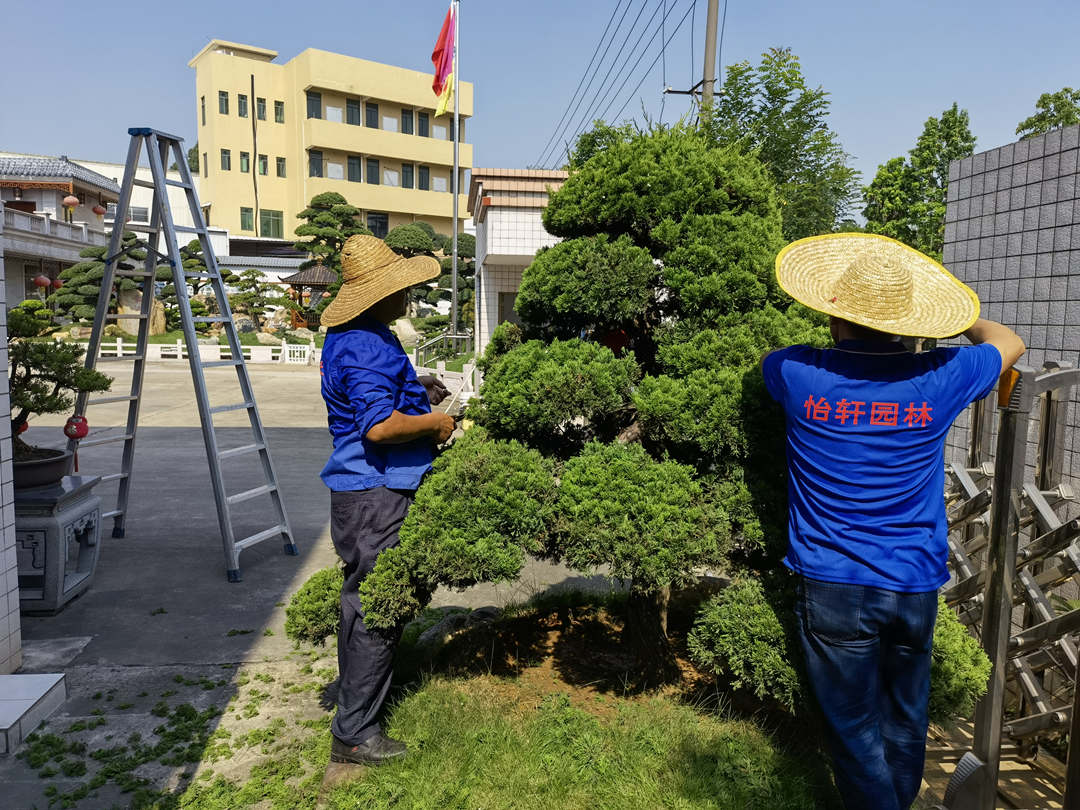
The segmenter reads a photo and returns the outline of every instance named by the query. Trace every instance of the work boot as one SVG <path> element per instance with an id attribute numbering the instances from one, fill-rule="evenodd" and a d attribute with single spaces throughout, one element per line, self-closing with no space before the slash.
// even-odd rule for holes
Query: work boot
<path id="1" fill-rule="evenodd" d="M 407 751 L 406 746 L 400 741 L 390 738 L 380 731 L 361 744 L 351 746 L 333 736 L 330 758 L 332 762 L 368 765 L 378 765 L 405 755 Z"/>

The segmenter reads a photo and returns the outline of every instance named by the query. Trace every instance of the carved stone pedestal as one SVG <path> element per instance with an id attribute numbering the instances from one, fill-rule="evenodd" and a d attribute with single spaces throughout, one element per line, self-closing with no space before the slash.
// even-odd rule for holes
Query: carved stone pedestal
<path id="1" fill-rule="evenodd" d="M 86 590 L 92 581 L 100 549 L 100 498 L 92 494 L 92 488 L 100 479 L 95 476 L 66 476 L 56 485 L 14 490 L 15 504 L 16 544 L 20 606 L 25 613 L 57 613 L 68 602 Z"/>

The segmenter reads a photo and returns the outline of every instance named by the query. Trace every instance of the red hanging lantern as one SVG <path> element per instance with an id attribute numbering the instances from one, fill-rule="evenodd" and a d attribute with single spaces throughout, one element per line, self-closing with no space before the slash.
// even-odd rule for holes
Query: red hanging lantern
<path id="1" fill-rule="evenodd" d="M 62 203 L 64 207 L 73 209 L 79 205 L 80 203 L 79 199 L 73 195 L 68 195 L 63 198 Z"/>
<path id="2" fill-rule="evenodd" d="M 24 421 L 19 426 L 16 431 L 17 435 L 25 432 L 29 427 L 28 423 Z"/>
<path id="3" fill-rule="evenodd" d="M 33 282 L 37 287 L 42 288 L 49 287 L 52 283 L 50 279 L 43 274 L 39 274 L 33 278 Z"/>
<path id="4" fill-rule="evenodd" d="M 77 415 L 69 418 L 64 427 L 63 431 L 66 436 L 71 439 L 80 439 L 84 438 L 88 435 L 89 429 L 88 423 L 85 417 Z"/>
<path id="5" fill-rule="evenodd" d="M 58 290 L 63 287 L 63 281 L 58 278 L 57 279 L 53 279 L 51 284 L 54 289 Z"/>
<path id="6" fill-rule="evenodd" d="M 93 213 L 97 215 L 99 218 L 103 218 L 106 213 L 107 213 L 107 209 L 99 203 L 92 208 Z"/>

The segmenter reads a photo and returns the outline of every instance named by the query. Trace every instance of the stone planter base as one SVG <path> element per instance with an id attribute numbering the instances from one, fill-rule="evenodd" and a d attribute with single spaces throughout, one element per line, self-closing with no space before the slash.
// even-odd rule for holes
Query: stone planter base
<path id="1" fill-rule="evenodd" d="M 56 484 L 70 471 L 73 454 L 67 451 L 58 451 L 56 457 L 25 461 L 13 462 L 13 481 L 15 489 L 23 489 L 46 486 Z"/>

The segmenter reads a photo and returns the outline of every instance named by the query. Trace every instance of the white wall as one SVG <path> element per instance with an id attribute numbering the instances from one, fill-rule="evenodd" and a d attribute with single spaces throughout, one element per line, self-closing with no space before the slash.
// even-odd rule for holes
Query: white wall
<path id="1" fill-rule="evenodd" d="M 0 377 L 0 674 L 9 674 L 21 667 L 21 632 L 15 539 L 12 470 L 12 440 L 10 436 L 10 405 L 7 373 Z M 7 353 L 6 308 L 4 298 L 4 258 L 0 252 L 0 368 L 7 369 L 8 363 Z"/>
<path id="2" fill-rule="evenodd" d="M 516 293 L 521 283 L 524 266 L 496 265 L 485 265 L 477 272 L 478 288 L 476 292 L 476 305 L 477 329 L 476 340 L 478 355 L 482 353 L 490 341 L 492 333 L 499 323 L 499 293 Z"/>

